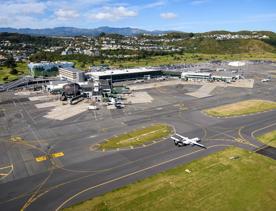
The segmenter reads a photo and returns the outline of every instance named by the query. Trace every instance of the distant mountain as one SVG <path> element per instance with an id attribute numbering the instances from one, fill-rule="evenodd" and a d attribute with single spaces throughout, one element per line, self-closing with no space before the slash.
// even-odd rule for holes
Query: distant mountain
<path id="1" fill-rule="evenodd" d="M 22 28 L 18 29 L 14 28 L 0 28 L 0 33 L 3 32 L 15 33 L 32 35 L 51 36 L 82 36 L 80 35 L 87 36 L 96 36 L 100 34 L 100 33 L 113 34 L 118 34 L 122 35 L 127 36 L 142 34 L 153 34 L 151 35 L 163 34 L 168 33 L 173 31 L 149 31 L 136 28 L 124 27 L 126 28 L 116 28 L 110 27 L 104 26 L 106 27 L 101 27 L 93 29 L 88 29 L 69 27 L 62 27 L 50 28 L 38 29 Z"/>

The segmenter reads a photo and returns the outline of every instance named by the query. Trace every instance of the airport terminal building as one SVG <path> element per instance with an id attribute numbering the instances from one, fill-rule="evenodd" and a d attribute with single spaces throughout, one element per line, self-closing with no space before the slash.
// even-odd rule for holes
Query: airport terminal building
<path id="1" fill-rule="evenodd" d="M 181 74 L 181 78 L 185 80 L 211 80 L 212 73 L 211 75 L 211 73 L 207 73 L 193 72 L 182 72 Z"/>
<path id="2" fill-rule="evenodd" d="M 63 79 L 73 82 L 84 82 L 85 80 L 85 76 L 84 72 L 75 68 L 69 67 L 65 68 L 59 68 L 59 75 L 61 79 Z"/>
<path id="3" fill-rule="evenodd" d="M 162 71 L 161 70 L 146 68 L 137 68 L 133 69 L 128 69 L 116 70 L 112 70 L 93 72 L 85 73 L 95 80 L 106 80 L 108 79 L 114 82 L 124 81 L 126 80 L 145 79 L 155 78 L 163 75 Z"/>
<path id="4" fill-rule="evenodd" d="M 186 81 L 191 80 L 196 81 L 194 80 L 203 81 L 219 81 L 228 82 L 232 82 L 236 80 L 236 78 L 235 76 L 231 76 L 213 75 L 212 73 L 206 72 L 200 73 L 202 72 L 182 72 L 181 75 L 181 79 L 188 80 Z"/>

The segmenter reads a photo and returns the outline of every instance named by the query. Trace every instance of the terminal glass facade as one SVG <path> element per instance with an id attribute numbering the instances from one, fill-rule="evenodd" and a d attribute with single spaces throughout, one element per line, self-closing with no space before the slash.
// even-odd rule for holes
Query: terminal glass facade
<path id="1" fill-rule="evenodd" d="M 111 75 L 113 74 L 103 76 L 99 76 L 99 79 L 109 79 L 113 81 L 113 82 L 129 80 L 140 79 L 144 79 L 145 77 L 150 75 L 151 78 L 155 78 L 163 75 L 162 72 L 163 71 L 150 71 L 148 72 L 140 72 L 136 73 L 122 74 L 117 74 Z"/>

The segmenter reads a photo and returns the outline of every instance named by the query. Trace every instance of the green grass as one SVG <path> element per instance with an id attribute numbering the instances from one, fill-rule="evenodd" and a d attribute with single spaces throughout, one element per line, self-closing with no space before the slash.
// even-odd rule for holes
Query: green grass
<path id="1" fill-rule="evenodd" d="M 27 67 L 27 64 L 23 62 L 18 62 L 17 65 L 16 70 L 17 68 L 18 74 L 14 75 L 10 74 L 10 68 L 8 68 L 4 66 L 5 67 L 0 67 L 0 84 L 1 84 L 12 81 L 18 79 L 19 76 L 26 75 L 30 72 L 29 71 Z"/>
<path id="2" fill-rule="evenodd" d="M 114 149 L 123 147 L 138 146 L 148 142 L 151 142 L 158 139 L 169 136 L 173 131 L 172 127 L 169 126 L 165 124 L 155 124 L 147 127 L 138 129 L 130 132 L 128 133 L 121 134 L 117 136 L 112 137 L 106 140 L 104 143 L 100 144 L 99 148 L 102 149 Z"/>
<path id="3" fill-rule="evenodd" d="M 211 116 L 220 117 L 238 116 L 243 115 L 253 114 L 259 112 L 267 111 L 269 110 L 276 109 L 276 102 L 261 100 L 246 100 L 248 101 L 243 101 L 231 104 L 229 104 L 205 110 L 203 111 L 206 113 Z"/>
<path id="4" fill-rule="evenodd" d="M 232 147 L 227 149 L 192 162 L 164 172 L 126 186 L 101 196 L 89 200 L 65 209 L 67 211 L 127 210 L 137 211 L 144 210 L 154 211 L 181 210 L 210 210 L 214 211 L 251 210 L 262 210 L 269 211 L 276 210 L 276 182 L 275 178 L 276 172 L 276 161 L 258 154 L 237 148 Z M 187 173 L 185 169 L 189 169 L 192 173 Z M 229 159 L 234 156 L 239 159 Z"/>
<path id="5" fill-rule="evenodd" d="M 272 131 L 257 137 L 257 139 L 263 143 L 268 145 L 271 146 L 276 147 L 276 130 L 274 130 Z"/>

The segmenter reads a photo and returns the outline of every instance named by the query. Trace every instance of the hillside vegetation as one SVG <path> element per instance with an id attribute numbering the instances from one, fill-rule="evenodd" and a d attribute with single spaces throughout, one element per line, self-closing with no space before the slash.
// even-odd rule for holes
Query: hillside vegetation
<path id="1" fill-rule="evenodd" d="M 272 45 L 261 40 L 250 39 L 246 40 L 245 39 L 225 40 L 218 40 L 206 38 L 200 38 L 196 39 L 189 39 L 184 41 L 178 42 L 175 43 L 175 45 L 184 47 L 186 49 L 185 51 L 192 53 L 218 54 L 231 54 L 252 53 L 260 53 L 265 52 L 276 53 L 276 45 L 275 47 Z"/>

